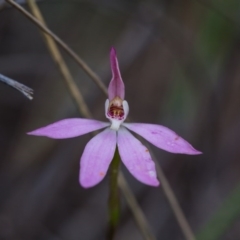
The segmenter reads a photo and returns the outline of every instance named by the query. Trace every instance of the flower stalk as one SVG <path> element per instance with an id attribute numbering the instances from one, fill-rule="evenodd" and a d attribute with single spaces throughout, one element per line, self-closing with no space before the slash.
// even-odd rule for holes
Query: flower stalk
<path id="1" fill-rule="evenodd" d="M 109 221 L 108 240 L 112 240 L 115 234 L 117 226 L 119 221 L 120 213 L 120 201 L 119 197 L 118 180 L 118 176 L 120 165 L 120 158 L 119 153 L 117 148 L 116 148 L 114 156 L 109 169 L 109 181 L 110 179 L 109 186 L 109 200 L 108 204 L 109 214 Z"/>

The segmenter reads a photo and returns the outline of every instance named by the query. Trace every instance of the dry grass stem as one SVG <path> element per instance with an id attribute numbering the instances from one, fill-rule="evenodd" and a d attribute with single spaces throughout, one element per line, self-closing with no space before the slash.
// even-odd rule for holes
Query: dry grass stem
<path id="1" fill-rule="evenodd" d="M 118 180 L 119 187 L 124 194 L 124 195 L 126 199 L 127 203 L 132 211 L 133 215 L 134 215 L 135 219 L 139 219 L 136 222 L 141 232 L 145 239 L 150 240 L 154 240 L 156 239 L 152 232 L 151 231 L 150 227 L 143 213 L 129 187 L 122 173 L 120 171 L 119 175 Z M 134 212 L 133 210 L 134 208 Z"/>
<path id="2" fill-rule="evenodd" d="M 57 43 L 70 55 L 85 72 L 97 85 L 106 95 L 107 93 L 107 91 L 105 86 L 97 75 L 97 74 L 93 72 L 90 68 L 74 51 L 56 35 L 50 30 L 42 23 L 36 18 L 27 11 L 17 3 L 12 0 L 4 0 L 14 7 L 19 11 L 22 13 L 29 19 L 33 22 L 43 31 L 52 37 L 55 41 Z"/>
<path id="3" fill-rule="evenodd" d="M 49 50 L 52 57 L 56 63 L 66 83 L 68 88 L 71 93 L 71 95 L 74 99 L 77 104 L 77 106 L 82 114 L 84 116 L 88 118 L 92 118 L 92 115 L 89 110 L 80 91 L 77 87 L 76 83 L 75 83 L 71 74 L 57 46 L 52 38 L 47 34 L 43 33 L 43 36 L 46 41 L 46 44 Z M 46 26 L 46 24 L 40 11 L 35 1 L 33 0 L 27 0 L 27 2 L 34 16 L 41 22 Z"/>
<path id="4" fill-rule="evenodd" d="M 178 223 L 185 237 L 185 239 L 190 240 L 194 240 L 196 239 L 193 233 L 187 220 L 186 219 L 176 198 L 173 191 L 170 186 L 169 183 L 166 178 L 160 165 L 157 162 L 156 166 L 157 174 L 159 177 L 161 184 L 161 185 L 163 188 L 166 196 L 172 209 Z M 152 153 L 152 157 L 154 157 L 153 155 Z"/>

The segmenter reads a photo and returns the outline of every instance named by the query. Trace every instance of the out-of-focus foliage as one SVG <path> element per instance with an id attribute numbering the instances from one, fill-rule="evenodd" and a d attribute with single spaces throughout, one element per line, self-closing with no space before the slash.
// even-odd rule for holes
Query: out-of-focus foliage
<path id="1" fill-rule="evenodd" d="M 240 4 L 239 0 L 186 0 L 178 1 L 76 0 L 42 0 L 38 4 L 49 27 L 76 51 L 102 79 L 107 85 L 110 79 L 109 50 L 112 45 L 117 49 L 121 70 L 126 87 L 126 98 L 129 102 L 131 118 L 137 121 L 162 124 L 176 131 L 204 154 L 200 156 L 173 155 L 152 147 L 194 231 L 203 235 L 202 239 L 236 240 L 240 238 L 238 195 L 230 195 L 237 192 L 240 180 L 240 45 L 239 38 L 240 22 L 239 18 Z M 67 117 L 81 117 L 76 108 L 36 26 L 10 6 L 2 6 L 0 13 L 0 73 L 21 82 L 34 89 L 34 100 L 30 102 L 15 91 L 1 84 L 0 91 L 0 239 L 14 240 L 19 239 L 29 240 L 36 239 L 52 240 L 59 239 L 76 240 L 104 239 L 107 226 L 107 217 L 108 179 L 92 189 L 86 190 L 81 188 L 78 183 L 79 159 L 86 143 L 92 136 L 87 135 L 80 138 L 61 140 L 54 140 L 27 136 L 26 132 Z M 122 165 L 123 171 L 157 238 L 163 240 L 180 240 L 184 238 L 161 188 L 152 188 L 135 181 Z M 63 52 L 64 56 L 78 86 L 95 118 L 104 121 L 104 105 L 105 97 L 86 74 Z M 116 239 L 142 239 L 125 202 L 122 198 L 122 207 L 121 220 Z"/>
<path id="2" fill-rule="evenodd" d="M 197 236 L 197 240 L 202 240 L 206 239 L 213 240 L 221 238 L 222 234 L 224 237 L 224 235 L 228 228 L 232 226 L 236 220 L 237 219 L 239 218 L 240 212 L 240 204 L 239 206 L 240 198 L 240 189 L 239 185 L 238 185 L 232 194 L 229 195 L 229 196 L 224 202 L 221 207 L 217 210 L 215 215 L 213 215 L 212 219 L 208 222 L 207 223 L 205 227 Z"/>

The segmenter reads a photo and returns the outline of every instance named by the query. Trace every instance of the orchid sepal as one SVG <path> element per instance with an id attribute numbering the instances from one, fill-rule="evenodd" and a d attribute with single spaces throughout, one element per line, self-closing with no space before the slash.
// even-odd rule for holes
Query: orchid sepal
<path id="1" fill-rule="evenodd" d="M 43 136 L 55 139 L 63 139 L 75 137 L 83 135 L 109 126 L 110 124 L 108 123 L 90 119 L 74 118 L 70 118 L 68 119 L 64 119 L 48 125 L 27 133 L 28 135 Z"/>
<path id="2" fill-rule="evenodd" d="M 197 150 L 190 144 L 176 133 L 170 129 L 166 127 L 159 125 L 154 124 L 136 123 L 125 123 L 122 125 L 141 136 L 154 145 L 159 148 L 172 153 L 195 155 L 202 154 L 201 152 Z"/>
<path id="3" fill-rule="evenodd" d="M 109 101 L 111 101 L 116 97 L 120 97 L 123 101 L 125 97 L 125 88 L 121 75 L 117 58 L 116 51 L 112 46 L 110 53 L 110 59 L 112 74 L 112 78 L 109 84 L 108 91 L 108 95 Z"/>

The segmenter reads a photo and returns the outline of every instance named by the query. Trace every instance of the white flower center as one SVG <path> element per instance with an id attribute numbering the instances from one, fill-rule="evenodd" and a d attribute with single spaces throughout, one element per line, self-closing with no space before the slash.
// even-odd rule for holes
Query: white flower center
<path id="1" fill-rule="evenodd" d="M 110 103 L 108 99 L 107 99 L 105 103 L 105 114 L 106 116 L 111 122 L 112 123 L 110 128 L 117 131 L 122 123 L 123 123 L 127 116 L 129 111 L 129 107 L 127 101 L 120 99 L 122 98 L 116 97 L 111 101 Z"/>

